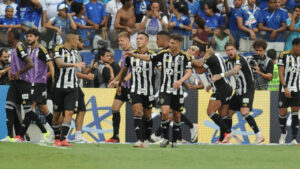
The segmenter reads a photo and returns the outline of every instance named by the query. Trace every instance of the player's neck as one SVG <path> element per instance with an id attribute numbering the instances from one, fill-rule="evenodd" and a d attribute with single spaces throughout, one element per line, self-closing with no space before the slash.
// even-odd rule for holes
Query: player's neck
<path id="1" fill-rule="evenodd" d="M 70 43 L 64 43 L 64 47 L 69 51 L 71 51 L 72 47 Z"/>
<path id="2" fill-rule="evenodd" d="M 35 43 L 32 45 L 31 44 L 31 49 L 37 48 L 36 47 L 40 44 L 37 42 Z"/>
<path id="3" fill-rule="evenodd" d="M 140 54 L 144 54 L 148 49 L 146 46 L 144 47 L 138 48 L 138 51 Z"/>
<path id="4" fill-rule="evenodd" d="M 173 49 L 175 50 L 171 50 L 172 56 L 176 56 L 180 51 L 180 49 Z"/>
<path id="5" fill-rule="evenodd" d="M 125 47 L 124 50 L 125 51 L 127 51 L 131 49 L 132 48 L 130 44 L 129 46 Z"/>
<path id="6" fill-rule="evenodd" d="M 13 47 L 15 48 L 19 42 L 20 41 L 13 41 L 12 44 Z"/>

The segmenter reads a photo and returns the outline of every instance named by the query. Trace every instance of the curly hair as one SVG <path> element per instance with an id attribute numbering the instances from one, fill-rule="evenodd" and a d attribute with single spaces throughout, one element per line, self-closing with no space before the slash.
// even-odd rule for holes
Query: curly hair
<path id="1" fill-rule="evenodd" d="M 255 49 L 257 47 L 262 47 L 265 51 L 267 47 L 267 42 L 266 41 L 262 39 L 257 39 L 259 40 L 255 40 L 252 45 L 253 49 Z"/>

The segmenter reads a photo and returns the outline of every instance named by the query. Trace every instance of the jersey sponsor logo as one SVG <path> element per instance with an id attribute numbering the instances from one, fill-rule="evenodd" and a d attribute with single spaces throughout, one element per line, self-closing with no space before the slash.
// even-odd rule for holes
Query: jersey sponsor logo
<path id="1" fill-rule="evenodd" d="M 247 104 L 247 102 L 248 104 L 250 99 L 248 98 L 243 98 L 243 103 Z"/>
<path id="2" fill-rule="evenodd" d="M 29 94 L 25 93 L 27 94 L 22 94 L 22 99 L 29 99 Z"/>

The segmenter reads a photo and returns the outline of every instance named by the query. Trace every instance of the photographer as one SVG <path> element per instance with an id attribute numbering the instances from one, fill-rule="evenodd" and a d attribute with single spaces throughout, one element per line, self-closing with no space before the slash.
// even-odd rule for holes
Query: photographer
<path id="1" fill-rule="evenodd" d="M 99 49 L 98 53 L 98 57 L 99 61 L 95 60 L 94 66 L 92 67 L 96 68 L 95 72 L 94 87 L 106 88 L 109 82 L 114 79 L 114 73 L 113 69 L 109 64 L 111 60 L 112 54 L 112 52 L 106 48 L 104 47 L 103 47 Z"/>
<path id="2" fill-rule="evenodd" d="M 251 66 L 253 73 L 254 71 L 255 89 L 260 90 L 267 90 L 268 86 L 268 82 L 272 80 L 273 76 L 273 68 L 274 66 L 272 60 L 265 55 L 265 51 L 267 47 L 267 44 L 265 40 L 259 39 L 260 40 L 255 40 L 252 46 L 253 46 L 255 54 L 248 59 L 249 65 Z"/>

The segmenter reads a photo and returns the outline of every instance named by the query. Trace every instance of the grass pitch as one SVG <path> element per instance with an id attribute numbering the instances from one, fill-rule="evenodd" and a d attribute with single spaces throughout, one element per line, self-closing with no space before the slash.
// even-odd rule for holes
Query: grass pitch
<path id="1" fill-rule="evenodd" d="M 300 146 L 271 146 L 261 145 L 257 146 L 253 145 L 179 145 L 177 149 L 167 148 L 160 148 L 159 145 L 151 145 L 148 149 L 134 148 L 129 144 L 76 144 L 71 148 L 57 148 L 49 146 L 41 146 L 37 144 L 29 143 L 6 143 L 0 142 L 0 168 L 3 169 L 89 169 L 195 169 L 272 169 L 298 169 L 300 162 Z"/>

